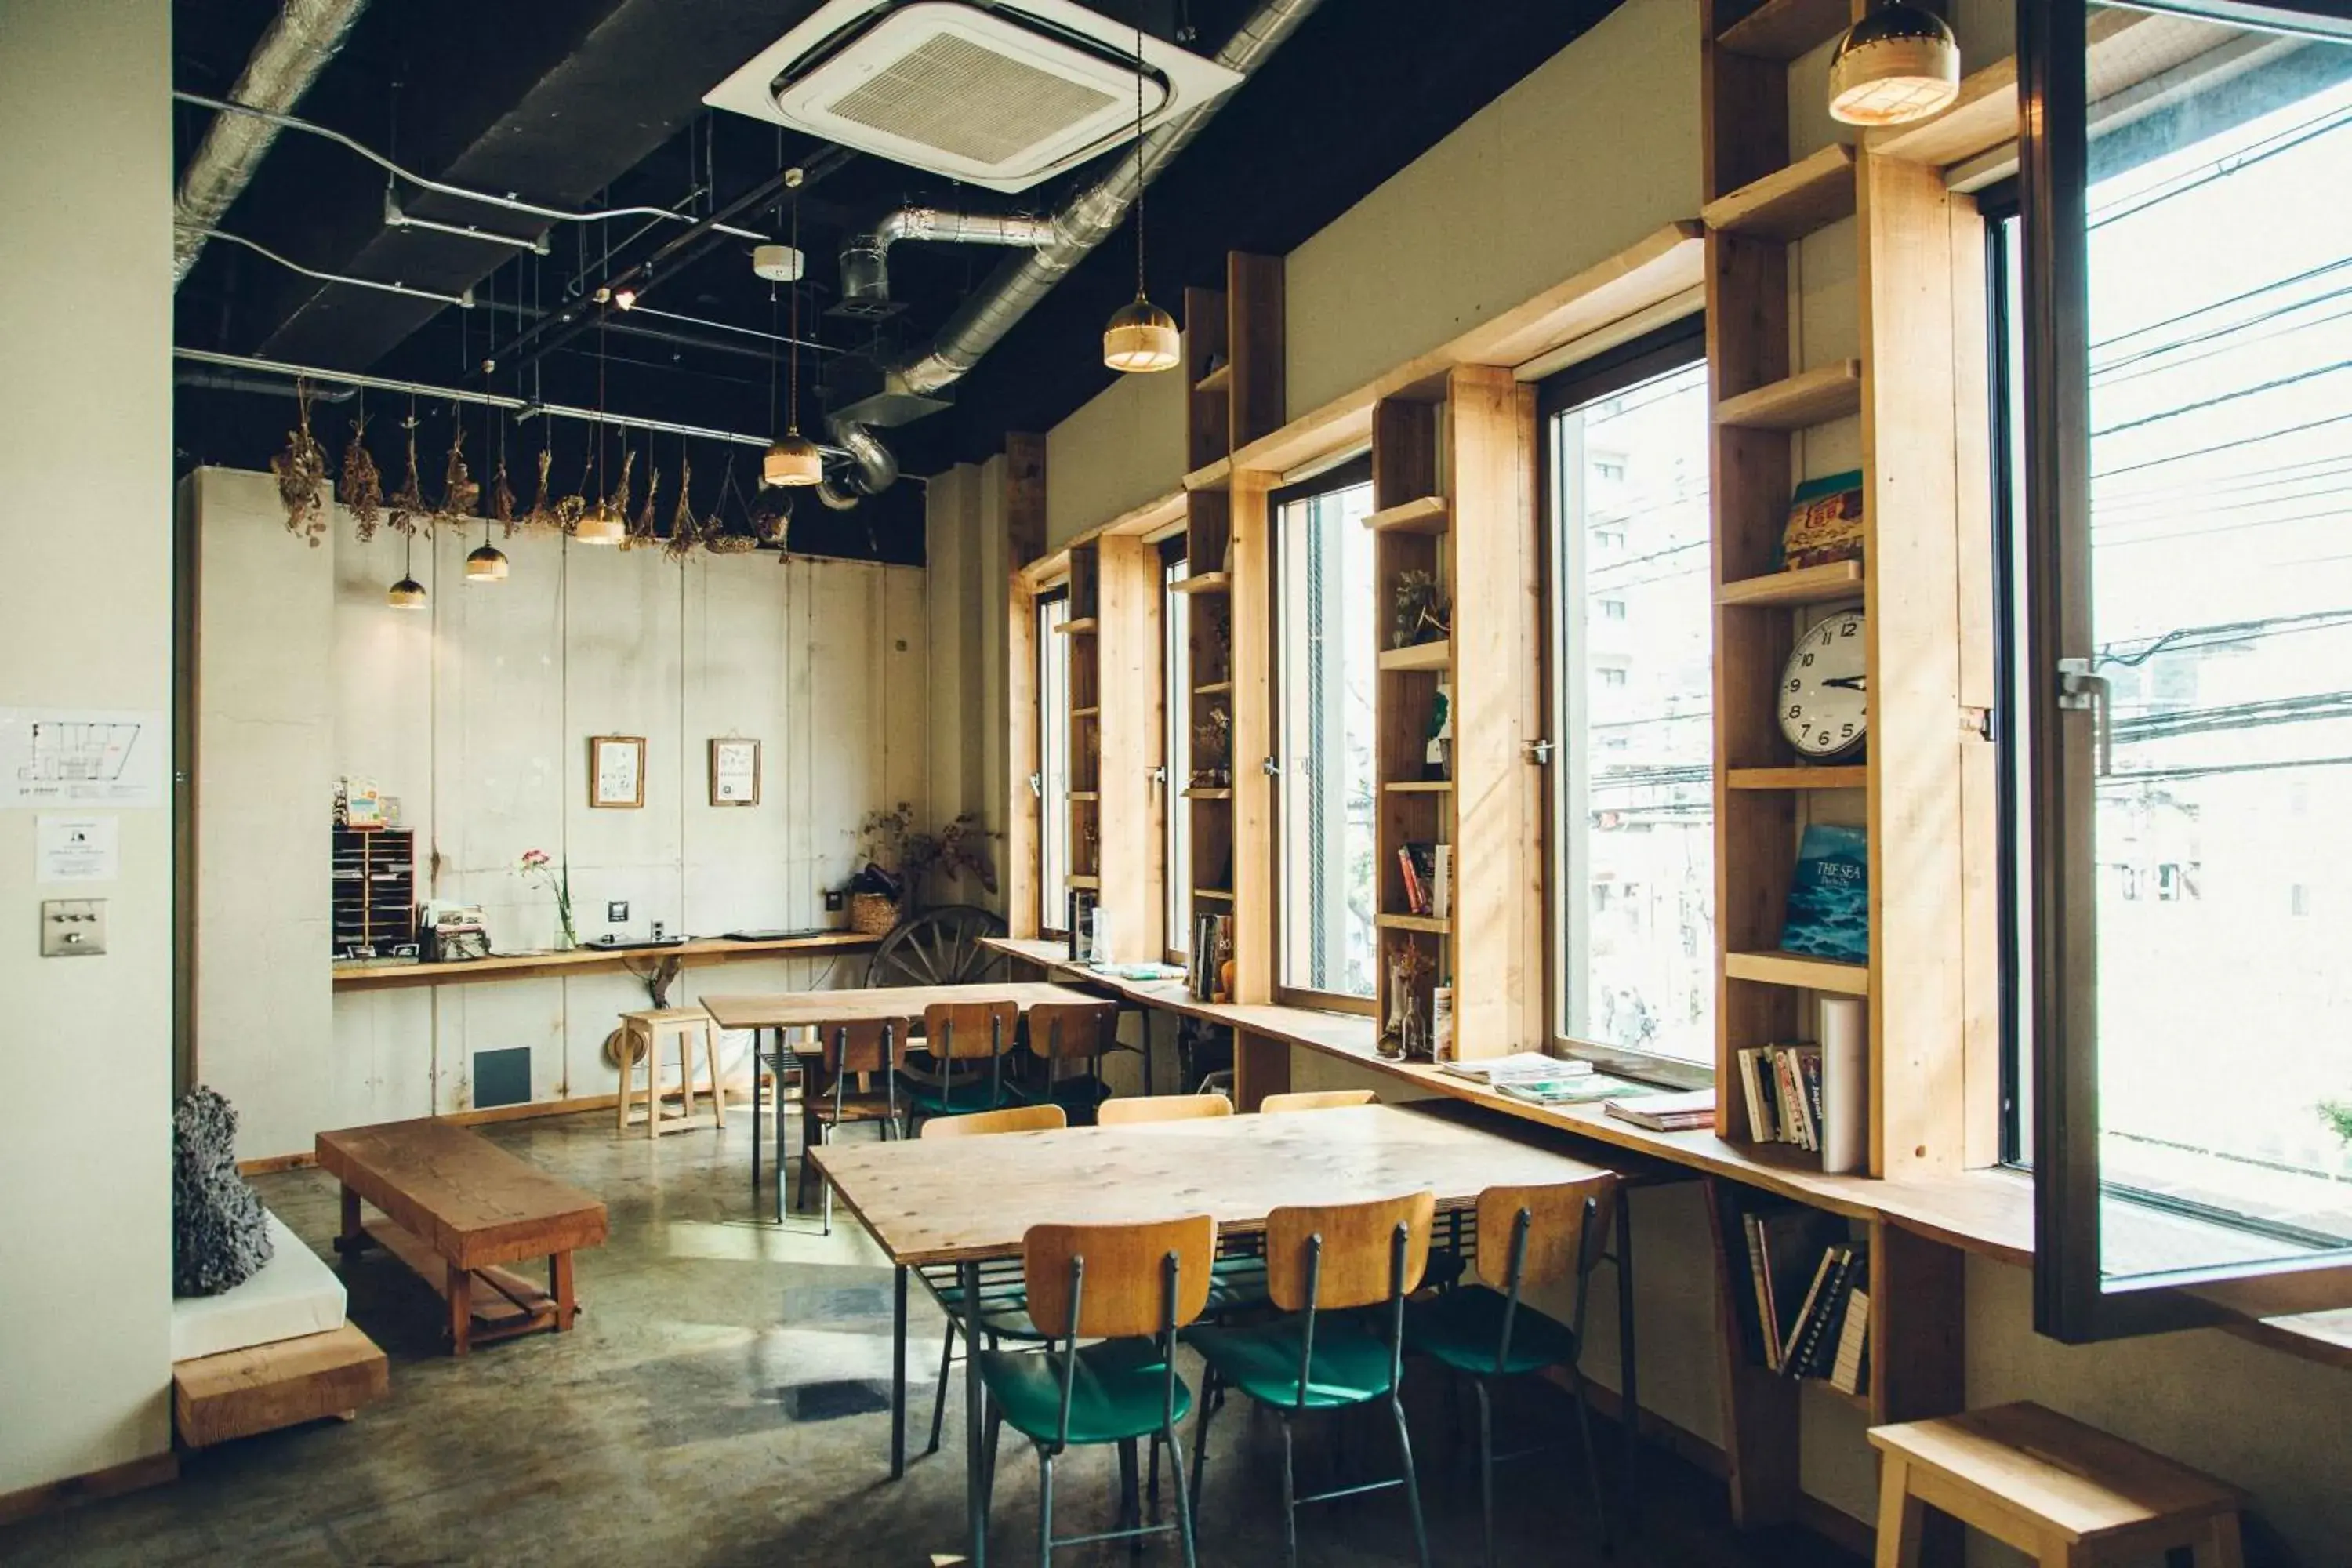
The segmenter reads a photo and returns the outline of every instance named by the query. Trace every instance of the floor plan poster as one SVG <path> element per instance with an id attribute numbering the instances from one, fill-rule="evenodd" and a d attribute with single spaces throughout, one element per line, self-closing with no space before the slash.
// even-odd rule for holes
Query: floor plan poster
<path id="1" fill-rule="evenodd" d="M 70 805 L 132 808 L 163 805 L 170 736 L 161 712 L 85 710 L 0 708 L 0 806 L 36 807 Z"/>

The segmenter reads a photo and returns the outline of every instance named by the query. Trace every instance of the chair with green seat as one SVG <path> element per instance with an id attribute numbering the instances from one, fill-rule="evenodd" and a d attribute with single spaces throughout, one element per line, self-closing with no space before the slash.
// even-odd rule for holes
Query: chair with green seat
<path id="1" fill-rule="evenodd" d="M 980 1327 L 991 1350 L 1005 1340 L 1031 1342 L 1043 1341 L 1027 1314 L 1027 1301 L 1017 1262 L 985 1262 L 979 1267 Z M 919 1136 L 926 1140 L 1053 1131 L 1066 1127 L 1066 1116 L 1058 1105 L 1019 1105 L 998 1110 L 940 1118 L 923 1123 Z M 941 1443 L 945 1399 L 953 1362 L 954 1344 L 963 1315 L 962 1292 L 956 1265 L 920 1266 L 917 1272 L 947 1314 L 933 1419 L 926 1454 L 937 1453 Z"/>
<path id="2" fill-rule="evenodd" d="M 910 1120 L 919 1125 L 931 1119 L 1001 1110 L 1017 1102 L 1003 1073 L 1004 1059 L 1016 1042 L 1021 1011 L 1013 1002 L 933 1003 L 924 1010 L 924 1050 L 940 1067 L 936 1081 L 910 1083 L 908 1089 Z M 984 1075 L 972 1066 L 985 1061 Z"/>
<path id="3" fill-rule="evenodd" d="M 1110 1001 L 1036 1005 L 1026 1016 L 1029 1051 L 1045 1063 L 1045 1082 L 1038 1095 L 1042 1101 L 1058 1105 L 1076 1125 L 1094 1122 L 1098 1107 L 1110 1096 L 1100 1073 L 1104 1052 L 1114 1045 L 1118 1006 Z M 1064 1062 L 1086 1062 L 1084 1070 L 1064 1075 Z"/>
<path id="4" fill-rule="evenodd" d="M 1480 1482 L 1486 1563 L 1495 1564 L 1494 1468 L 1496 1462 L 1550 1451 L 1556 1444 L 1498 1457 L 1493 1452 L 1490 1382 L 1563 1367 L 1570 1377 L 1601 1548 L 1608 1552 L 1612 1541 L 1596 1466 L 1580 1355 L 1588 1282 L 1607 1240 L 1607 1207 L 1615 1177 L 1605 1175 L 1576 1184 L 1488 1188 L 1478 1200 L 1475 1264 L 1480 1281 L 1409 1305 L 1404 1320 L 1407 1347 L 1469 1380 L 1477 1393 Z M 1525 1302 L 1526 1289 L 1573 1278 L 1573 1316 L 1566 1325 Z"/>
<path id="5" fill-rule="evenodd" d="M 1040 1460 L 1039 1545 L 1041 1568 L 1047 1568 L 1056 1548 L 1175 1531 L 1180 1535 L 1187 1568 L 1195 1564 L 1193 1509 L 1175 1427 L 1190 1410 L 1192 1396 L 1176 1370 L 1177 1334 L 1199 1316 L 1205 1299 L 1216 1226 L 1206 1215 L 1129 1225 L 1032 1226 L 1024 1237 L 1023 1278 L 1031 1316 L 1047 1341 L 1045 1353 L 979 1352 L 980 1373 L 990 1397 L 982 1488 L 983 1521 L 992 1500 L 998 1440 L 1005 1424 L 1031 1439 Z M 1121 1505 L 1118 1528 L 1057 1541 L 1053 1532 L 1055 1461 L 1071 1448 L 1115 1444 L 1120 1452 Z M 1150 1440 L 1155 1478 L 1160 1445 L 1167 1447 L 1175 1473 L 1176 1522 L 1143 1522 L 1136 1443 Z"/>
<path id="6" fill-rule="evenodd" d="M 1401 1394 L 1405 1300 L 1420 1285 L 1428 1250 L 1435 1199 L 1427 1192 L 1352 1205 L 1276 1208 L 1265 1226 L 1268 1292 L 1286 1316 L 1247 1327 L 1203 1326 L 1185 1336 L 1207 1365 L 1202 1413 L 1195 1425 L 1193 1477 L 1195 1509 L 1205 1467 L 1207 1433 L 1220 1387 L 1234 1387 L 1278 1415 L 1282 1433 L 1286 1559 L 1295 1568 L 1297 1559 L 1297 1507 L 1400 1486 L 1404 1489 L 1422 1568 L 1429 1564 L 1428 1543 Z M 1399 1446 L 1402 1473 L 1396 1478 L 1346 1487 L 1302 1498 L 1296 1494 L 1293 1426 L 1307 1414 L 1358 1407 L 1380 1400 L 1389 1403 Z"/>

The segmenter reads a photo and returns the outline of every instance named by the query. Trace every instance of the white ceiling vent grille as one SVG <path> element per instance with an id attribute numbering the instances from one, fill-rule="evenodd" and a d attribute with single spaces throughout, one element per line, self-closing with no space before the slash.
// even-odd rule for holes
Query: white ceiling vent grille
<path id="1" fill-rule="evenodd" d="M 1019 9 L 934 0 L 828 0 L 814 16 L 705 96 L 709 105 L 782 123 L 925 170 L 999 190 L 1017 191 L 1133 138 L 1135 113 L 1134 33 L 1065 0 L 1026 0 Z M 1144 48 L 1146 126 L 1206 103 L 1241 79 L 1223 68 L 1147 36 Z"/>

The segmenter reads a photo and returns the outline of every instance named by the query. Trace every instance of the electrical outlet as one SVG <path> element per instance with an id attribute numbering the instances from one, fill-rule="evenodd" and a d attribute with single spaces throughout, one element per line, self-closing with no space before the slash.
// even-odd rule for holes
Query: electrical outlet
<path id="1" fill-rule="evenodd" d="M 629 920 L 629 905 L 627 900 L 608 900 L 606 919 L 608 924 L 624 924 Z"/>
<path id="2" fill-rule="evenodd" d="M 827 913 L 841 913 L 845 908 L 845 896 L 841 889 L 828 889 L 824 891 L 824 908 Z"/>
<path id="3" fill-rule="evenodd" d="M 44 957 L 100 955 L 107 952 L 105 900 L 58 900 L 44 901 L 41 906 L 41 952 Z"/>

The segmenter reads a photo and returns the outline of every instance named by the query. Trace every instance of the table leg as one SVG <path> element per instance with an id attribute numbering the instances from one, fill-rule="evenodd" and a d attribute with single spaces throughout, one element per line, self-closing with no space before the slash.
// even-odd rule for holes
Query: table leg
<path id="1" fill-rule="evenodd" d="M 762 1058 L 760 1046 L 762 1031 L 754 1028 L 752 1032 L 751 1173 L 751 1188 L 755 1204 L 759 1194 L 761 1164 L 761 1073 Z"/>
<path id="2" fill-rule="evenodd" d="M 978 1262 L 967 1260 L 959 1265 L 960 1298 L 964 1318 L 963 1331 L 966 1347 L 966 1428 L 967 1448 L 966 1499 L 970 1568 L 986 1568 L 986 1510 L 982 1459 L 985 1392 L 981 1374 L 982 1358 L 979 1349 L 984 1342 L 980 1326 L 981 1280 Z"/>
<path id="3" fill-rule="evenodd" d="M 556 1312 L 555 1329 L 557 1332 L 570 1331 L 573 1326 L 577 1307 L 574 1287 L 572 1253 L 569 1250 L 551 1254 L 549 1260 L 550 1294 L 554 1298 Z"/>
<path id="4" fill-rule="evenodd" d="M 341 1187 L 341 1230 L 335 1243 L 336 1251 L 347 1257 L 363 1250 L 368 1242 L 362 1223 L 362 1203 L 360 1194 L 347 1184 Z"/>
<path id="5" fill-rule="evenodd" d="M 906 1458 L 906 1433 L 908 1270 L 904 1264 L 895 1267 L 893 1310 L 894 1330 L 891 1418 L 891 1479 L 903 1479 Z"/>
<path id="6" fill-rule="evenodd" d="M 1640 1407 L 1638 1398 L 1633 1249 L 1630 1195 L 1626 1184 L 1619 1182 L 1615 1194 L 1615 1238 L 1620 1364 L 1621 1420 L 1623 1441 L 1622 1505 L 1621 1510 L 1629 1530 L 1635 1528 L 1636 1515 L 1635 1477 L 1639 1445 Z"/>
<path id="7" fill-rule="evenodd" d="M 787 1058 L 783 1031 L 779 1028 L 773 1121 L 775 1130 L 772 1154 L 775 1182 L 774 1218 L 779 1226 L 784 1223 L 786 1216 L 786 1126 L 787 1121 L 783 1078 Z"/>
<path id="8" fill-rule="evenodd" d="M 472 1272 L 454 1263 L 446 1264 L 446 1291 L 452 1353 L 462 1358 L 470 1352 L 471 1294 Z"/>

